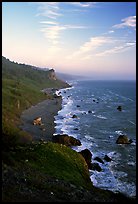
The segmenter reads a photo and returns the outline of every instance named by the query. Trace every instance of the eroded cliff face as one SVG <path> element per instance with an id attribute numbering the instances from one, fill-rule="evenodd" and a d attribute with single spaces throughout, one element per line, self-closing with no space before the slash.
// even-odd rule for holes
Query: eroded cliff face
<path id="1" fill-rule="evenodd" d="M 56 80 L 57 80 L 56 75 L 54 69 L 50 69 L 52 70 L 49 70 L 49 74 L 48 75 L 49 79 Z"/>

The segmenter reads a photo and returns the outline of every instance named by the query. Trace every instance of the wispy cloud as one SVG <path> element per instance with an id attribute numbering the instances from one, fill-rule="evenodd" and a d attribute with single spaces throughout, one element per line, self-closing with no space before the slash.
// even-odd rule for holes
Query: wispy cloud
<path id="1" fill-rule="evenodd" d="M 107 37 L 102 36 L 98 36 L 98 37 L 89 38 L 91 39 L 89 41 L 84 43 L 79 49 L 79 50 L 70 55 L 67 59 L 79 58 L 82 60 L 88 60 L 95 56 L 96 57 L 107 56 L 111 54 L 115 54 L 117 53 L 124 52 L 133 47 L 135 47 L 136 43 L 136 41 L 130 41 L 126 42 L 125 38 L 118 39 L 111 37 L 107 36 Z"/>
<path id="2" fill-rule="evenodd" d="M 129 27 L 136 28 L 136 16 L 130 16 L 121 20 L 122 22 L 122 23 L 114 25 L 113 28 L 118 28 L 116 29 L 120 28 Z"/>
<path id="3" fill-rule="evenodd" d="M 44 35 L 49 41 L 50 42 L 55 45 L 56 44 L 58 44 L 59 36 L 60 31 L 65 29 L 65 27 L 56 25 L 57 26 L 53 26 L 42 28 L 41 31 L 42 33 L 43 31 Z"/>
<path id="4" fill-rule="evenodd" d="M 60 35 L 63 30 L 72 29 L 84 29 L 88 27 L 81 25 L 76 25 L 59 23 L 59 17 L 62 17 L 63 19 L 63 10 L 61 7 L 62 4 L 70 4 L 81 7 L 88 7 L 92 6 L 92 2 L 83 3 L 79 2 L 38 2 L 35 4 L 39 6 L 38 7 L 39 13 L 37 13 L 37 16 L 44 16 L 46 20 L 40 21 L 41 27 L 40 31 L 44 33 L 45 38 L 47 38 L 51 44 L 51 45 L 53 44 L 55 45 L 59 43 Z M 66 15 L 65 11 L 64 14 L 65 15 Z M 61 22 L 61 19 L 60 20 Z"/>
<path id="5" fill-rule="evenodd" d="M 57 25 L 58 23 L 59 22 L 47 21 L 42 21 L 39 23 L 44 24 Z"/>
<path id="6" fill-rule="evenodd" d="M 59 43 L 60 35 L 61 31 L 69 29 L 83 29 L 87 28 L 86 26 L 74 25 L 61 25 L 57 22 L 49 21 L 44 21 L 40 22 L 43 26 L 40 31 L 44 33 L 45 39 L 46 37 L 49 41 L 50 42 L 53 44 L 57 44 Z"/>
<path id="7" fill-rule="evenodd" d="M 113 31 L 115 30 L 109 30 L 108 33 L 110 33 L 110 34 L 115 32 Z"/>
<path id="8" fill-rule="evenodd" d="M 94 7 L 97 2 L 66 2 L 69 3 L 75 6 L 83 8 L 89 8 Z"/>
<path id="9" fill-rule="evenodd" d="M 116 46 L 111 49 L 106 50 L 100 53 L 97 53 L 96 56 L 104 56 L 108 55 L 122 52 L 126 51 L 131 48 L 134 47 L 135 47 L 136 43 L 137 42 L 127 42 L 119 46 Z"/>
<path id="10" fill-rule="evenodd" d="M 89 41 L 84 43 L 79 49 L 79 50 L 75 52 L 70 56 L 67 58 L 72 58 L 78 56 L 85 55 L 83 54 L 88 53 L 96 49 L 104 44 L 107 44 L 112 42 L 112 38 L 110 37 L 98 36 L 100 37 L 94 37 L 90 38 L 90 39 Z"/>
<path id="11" fill-rule="evenodd" d="M 38 11 L 40 12 L 35 15 L 38 16 L 43 16 L 47 17 L 51 19 L 56 19 L 61 16 L 62 16 L 62 15 L 59 10 L 60 10 L 59 7 L 59 3 L 57 2 L 36 2 L 34 3 L 38 5 Z"/>

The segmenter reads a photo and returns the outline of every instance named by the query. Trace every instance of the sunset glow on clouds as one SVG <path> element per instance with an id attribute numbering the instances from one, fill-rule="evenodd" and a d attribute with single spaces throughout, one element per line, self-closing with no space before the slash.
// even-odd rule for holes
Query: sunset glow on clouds
<path id="1" fill-rule="evenodd" d="M 135 79 L 136 71 L 136 6 L 135 2 L 65 2 L 3 2 L 2 5 L 2 51 L 2 55 L 14 61 L 45 67 L 52 67 L 58 72 L 88 76 L 95 79 Z"/>

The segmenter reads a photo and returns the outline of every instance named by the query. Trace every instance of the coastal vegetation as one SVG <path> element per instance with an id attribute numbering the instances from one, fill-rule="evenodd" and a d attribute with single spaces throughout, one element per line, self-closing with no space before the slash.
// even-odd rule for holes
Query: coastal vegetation
<path id="1" fill-rule="evenodd" d="M 42 89 L 49 88 L 65 88 L 70 86 L 61 80 L 57 79 L 54 70 L 39 70 L 38 68 L 28 65 L 15 63 L 10 61 L 2 56 L 2 151 L 2 198 L 3 202 L 31 202 L 35 201 L 44 202 L 54 202 L 52 201 L 67 202 L 71 201 L 74 202 L 80 201 L 81 202 L 110 202 L 119 201 L 130 202 L 135 200 L 128 198 L 122 194 L 116 194 L 112 192 L 100 189 L 94 187 L 90 179 L 88 167 L 86 162 L 83 156 L 65 145 L 47 141 L 34 141 L 30 134 L 20 129 L 19 126 L 22 122 L 20 118 L 22 111 L 39 102 L 46 99 L 52 99 L 56 96 L 47 93 L 47 94 L 42 91 Z"/>
<path id="2" fill-rule="evenodd" d="M 37 103 L 41 101 L 53 97 L 49 94 L 43 93 L 41 90 L 45 88 L 50 88 L 48 87 L 57 88 L 61 88 L 70 86 L 66 83 L 58 79 L 54 80 L 51 77 L 51 70 L 49 70 L 45 71 L 29 65 L 14 63 L 4 57 L 2 57 L 2 122 L 3 144 L 4 142 L 3 147 L 11 146 L 16 144 L 16 142 L 22 141 L 26 141 L 31 139 L 31 135 L 29 135 L 25 133 L 18 128 L 18 126 L 21 122 L 20 117 L 20 113 L 21 115 L 22 111 Z"/>

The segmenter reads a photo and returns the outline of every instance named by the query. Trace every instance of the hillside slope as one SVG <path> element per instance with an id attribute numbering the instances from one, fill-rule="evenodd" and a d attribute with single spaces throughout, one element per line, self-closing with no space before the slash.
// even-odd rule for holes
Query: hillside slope
<path id="1" fill-rule="evenodd" d="M 74 150 L 64 145 L 44 141 L 36 142 L 31 140 L 31 136 L 26 132 L 21 131 L 18 127 L 20 123 L 20 116 L 23 110 L 45 99 L 49 98 L 53 99 L 53 95 L 44 93 L 40 90 L 47 88 L 60 88 L 69 87 L 68 83 L 58 80 L 53 69 L 48 71 L 42 71 L 31 66 L 12 62 L 3 57 L 2 60 L 2 151 L 2 202 L 78 202 L 120 202 L 129 202 L 134 201 L 121 194 L 115 194 L 112 192 L 100 189 L 93 186 L 89 176 L 88 167 L 84 158 Z M 21 144 L 21 138 L 23 142 Z"/>
<path id="2" fill-rule="evenodd" d="M 22 111 L 39 102 L 50 97 L 52 97 L 47 94 L 45 94 L 41 91 L 42 89 L 51 87 L 54 88 L 62 88 L 70 86 L 66 83 L 58 79 L 57 78 L 53 69 L 51 70 L 46 71 L 42 70 L 39 70 L 35 67 L 29 65 L 14 63 L 4 57 L 2 57 L 2 124 L 3 140 L 4 144 L 11 145 L 13 141 L 15 144 L 15 142 L 19 135 L 19 137 L 28 137 L 23 132 L 18 129 L 17 125 L 19 124 L 20 120 L 20 115 Z M 16 134 L 16 139 L 15 137 Z M 29 135 L 28 138 L 29 140 Z"/>

